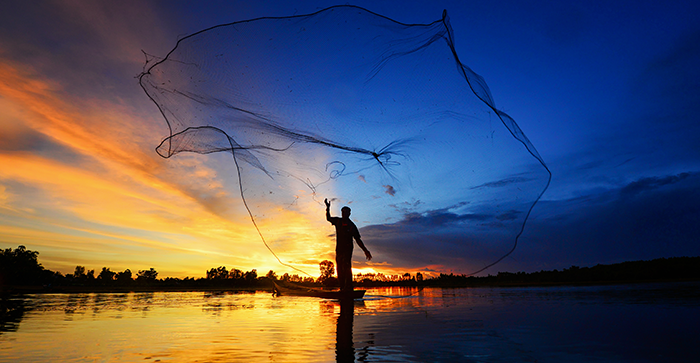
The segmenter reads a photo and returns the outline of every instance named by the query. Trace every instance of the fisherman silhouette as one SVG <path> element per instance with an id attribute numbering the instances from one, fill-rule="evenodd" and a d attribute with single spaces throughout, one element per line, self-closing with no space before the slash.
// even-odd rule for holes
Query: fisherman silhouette
<path id="1" fill-rule="evenodd" d="M 326 217 L 329 222 L 335 226 L 336 230 L 336 268 L 341 291 L 353 291 L 352 269 L 351 271 L 353 244 L 353 237 L 359 247 L 363 250 L 368 261 L 373 257 L 362 241 L 358 230 L 356 226 L 349 218 L 351 211 L 350 207 L 344 206 L 341 210 L 341 217 L 331 217 L 330 212 L 330 208 L 331 202 L 325 199 L 326 211 Z"/>

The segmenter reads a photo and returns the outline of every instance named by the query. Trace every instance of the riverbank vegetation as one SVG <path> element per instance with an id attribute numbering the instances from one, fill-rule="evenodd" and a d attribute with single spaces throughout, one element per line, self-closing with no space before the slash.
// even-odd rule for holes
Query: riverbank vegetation
<path id="1" fill-rule="evenodd" d="M 303 277 L 286 273 L 279 277 L 272 269 L 265 275 L 259 276 L 256 270 L 244 271 L 234 268 L 230 270 L 223 266 L 212 268 L 205 272 L 205 277 L 158 278 L 158 272 L 153 268 L 133 272 L 128 269 L 121 271 L 113 271 L 107 266 L 98 271 L 88 269 L 84 266 L 76 266 L 73 273 L 64 274 L 46 269 L 38 262 L 39 252 L 28 250 L 23 245 L 15 249 L 0 250 L 0 291 L 63 292 L 151 291 L 241 290 L 265 290 L 273 288 L 271 279 L 313 286 L 333 286 L 338 281 L 333 277 L 334 267 L 331 261 L 323 261 L 320 265 L 320 278 Z M 642 261 L 636 261 L 589 267 L 572 266 L 568 269 L 525 273 L 500 272 L 495 275 L 481 276 L 446 274 L 425 278 L 421 273 L 397 275 L 371 274 L 359 274 L 355 276 L 355 284 L 359 287 L 399 286 L 436 287 L 516 286 L 566 284 L 590 284 L 663 281 L 700 280 L 700 257 L 676 257 Z"/>

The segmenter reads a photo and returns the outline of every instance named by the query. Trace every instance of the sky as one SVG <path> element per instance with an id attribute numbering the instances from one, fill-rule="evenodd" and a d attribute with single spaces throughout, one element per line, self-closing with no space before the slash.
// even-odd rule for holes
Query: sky
<path id="1" fill-rule="evenodd" d="M 165 160 L 154 151 L 168 132 L 167 123 L 137 82 L 147 60 L 166 55 L 180 38 L 214 25 L 267 16 L 275 17 L 313 13 L 336 3 L 315 0 L 298 4 L 280 1 L 199 3 L 175 1 L 100 3 L 84 1 L 49 1 L 36 4 L 10 0 L 0 18 L 0 249 L 24 246 L 40 252 L 39 261 L 47 268 L 69 274 L 77 264 L 97 270 L 105 266 L 115 271 L 155 268 L 162 277 L 203 276 L 207 269 L 220 266 L 250 270 L 297 273 L 278 262 L 261 241 L 242 205 L 229 155 L 182 153 Z M 532 211 L 514 253 L 483 273 L 548 270 L 655 258 L 700 255 L 700 158 L 698 113 L 700 89 L 700 25 L 694 20 L 700 5 L 690 1 L 654 2 L 538 2 L 498 1 L 485 3 L 455 1 L 411 2 L 370 1 L 352 3 L 406 24 L 439 21 L 445 8 L 454 33 L 454 47 L 462 63 L 484 78 L 498 109 L 512 116 L 552 172 L 551 184 Z M 446 233 L 445 224 L 463 222 L 469 214 L 435 206 L 383 223 L 356 200 L 352 215 L 375 259 L 367 263 L 356 251 L 356 272 L 467 273 L 484 265 L 468 258 L 483 252 L 463 242 L 475 237 L 473 229 Z M 316 276 L 319 261 L 333 258 L 333 230 L 323 218 L 323 208 L 317 201 L 290 209 L 258 202 L 251 204 L 272 247 L 283 259 Z M 423 200 L 438 200 L 441 188 L 436 185 Z"/>

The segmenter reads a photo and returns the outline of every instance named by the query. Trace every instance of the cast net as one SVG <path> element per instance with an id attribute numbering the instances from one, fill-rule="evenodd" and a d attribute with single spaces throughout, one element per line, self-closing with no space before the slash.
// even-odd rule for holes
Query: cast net
<path id="1" fill-rule="evenodd" d="M 314 251 L 308 231 L 301 234 L 283 220 L 325 220 L 323 198 L 335 199 L 333 215 L 344 204 L 353 208 L 352 216 L 377 263 L 409 269 L 439 270 L 444 268 L 463 273 L 478 273 L 514 251 L 531 210 L 549 185 L 550 173 L 541 157 L 513 119 L 497 109 L 485 81 L 459 60 L 447 14 L 430 24 L 404 24 L 354 6 L 336 6 L 309 15 L 274 18 L 261 18 L 215 26 L 182 38 L 164 58 L 150 59 L 139 79 L 142 88 L 159 108 L 170 130 L 156 151 L 166 159 L 183 151 L 202 154 L 225 153 L 239 197 L 266 246 L 287 266 L 302 266 L 300 256 Z M 320 235 L 326 250 L 334 250 L 328 239 L 333 227 L 315 231 Z"/>

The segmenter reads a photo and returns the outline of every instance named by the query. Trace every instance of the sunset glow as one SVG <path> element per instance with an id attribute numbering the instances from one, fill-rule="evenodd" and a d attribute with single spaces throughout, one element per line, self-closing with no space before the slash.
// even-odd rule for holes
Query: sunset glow
<path id="1" fill-rule="evenodd" d="M 226 177 L 220 177 L 214 169 L 207 166 L 205 156 L 185 155 L 167 163 L 158 157 L 144 138 L 148 133 L 143 123 L 121 105 L 92 101 L 80 110 L 61 98 L 61 89 L 6 63 L 0 66 L 1 121 L 0 130 L 3 137 L 0 200 L 5 225 L 0 226 L 5 244 L 30 246 L 41 253 L 41 260 L 45 267 L 68 273 L 78 264 L 95 269 L 106 266 L 116 270 L 154 267 L 166 276 L 180 277 L 201 275 L 207 268 L 225 265 L 243 269 L 280 269 L 280 265 L 265 248 L 240 205 L 238 195 L 225 189 Z M 304 269 L 317 274 L 317 261 L 330 257 L 331 242 L 327 237 L 331 230 L 321 231 L 326 226 L 305 216 L 282 212 L 272 214 L 286 222 L 279 227 L 279 235 L 270 226 L 262 225 L 270 233 L 266 238 L 280 249 L 280 255 L 300 262 Z M 284 250 L 293 251 L 288 257 Z"/>
<path id="2" fill-rule="evenodd" d="M 77 264 L 96 271 L 106 266 L 115 271 L 155 268 L 161 277 L 203 277 L 208 269 L 220 267 L 305 275 L 278 262 L 263 240 L 282 261 L 317 278 L 321 260 L 334 260 L 334 228 L 325 219 L 323 198 L 333 198 L 332 215 L 339 215 L 341 205 L 348 204 L 373 259 L 367 262 L 356 246 L 353 273 L 413 274 L 467 273 L 488 263 L 474 256 L 499 256 L 514 243 L 500 228 L 525 215 L 519 188 L 536 178 L 526 166 L 514 172 L 503 159 L 511 155 L 497 144 L 511 136 L 505 128 L 489 133 L 465 133 L 463 142 L 446 141 L 440 131 L 434 131 L 435 145 L 456 145 L 462 153 L 476 140 L 496 142 L 493 150 L 478 156 L 486 166 L 475 170 L 451 164 L 462 159 L 460 154 L 443 161 L 421 148 L 412 177 L 429 175 L 419 191 L 394 205 L 391 198 L 401 189 L 391 179 L 381 184 L 361 172 L 317 194 L 303 186 L 284 190 L 299 197 L 291 201 L 262 196 L 262 185 L 273 191 L 277 182 L 258 170 L 246 175 L 242 188 L 262 238 L 242 202 L 237 170 L 230 153 L 198 154 L 184 152 L 165 159 L 154 150 L 168 134 L 168 124 L 138 84 L 146 60 L 163 58 L 183 36 L 214 25 L 262 17 L 309 14 L 334 4 L 321 2 L 302 6 L 280 2 L 214 4 L 110 3 L 54 1 L 35 6 L 12 1 L 0 24 L 0 249 L 22 246 L 40 253 L 39 262 L 47 269 L 70 274 Z M 562 9 L 541 9 L 515 2 L 493 8 L 451 1 L 402 7 L 380 2 L 359 5 L 408 25 L 436 21 L 447 8 L 461 61 L 483 77 L 499 107 L 513 117 L 552 170 L 552 184 L 530 215 L 514 254 L 486 273 L 523 270 L 530 271 L 665 257 L 697 255 L 700 168 L 697 142 L 698 27 L 686 4 L 674 3 L 664 7 L 646 3 L 629 13 L 627 6 L 615 5 L 600 13 L 584 7 L 561 5 Z M 441 181 L 455 175 L 455 167 L 466 170 L 457 177 L 463 200 L 457 200 Z M 344 114 L 353 94 L 339 86 L 334 112 Z M 313 109 L 299 116 L 314 133 L 328 131 L 311 118 L 319 110 Z M 399 118 L 375 122 L 389 135 L 406 120 Z M 451 59 L 449 72 L 436 72 L 428 66 L 408 79 L 456 73 Z M 372 131 L 349 128 L 345 129 L 365 136 L 375 148 Z M 306 157 L 322 162 L 330 157 L 319 151 Z M 478 200 L 488 190 L 504 200 Z M 427 94 L 460 105 L 451 95 Z M 488 109 L 487 124 L 502 126 Z M 361 202 L 347 198 L 349 192 L 366 195 Z M 246 88 L 267 89 L 246 78 Z M 403 185 L 409 191 L 415 179 L 405 178 Z M 472 114 L 458 119 L 459 124 L 472 122 Z M 392 99 L 378 90 L 376 100 Z M 481 181 L 486 172 L 500 177 Z"/>

